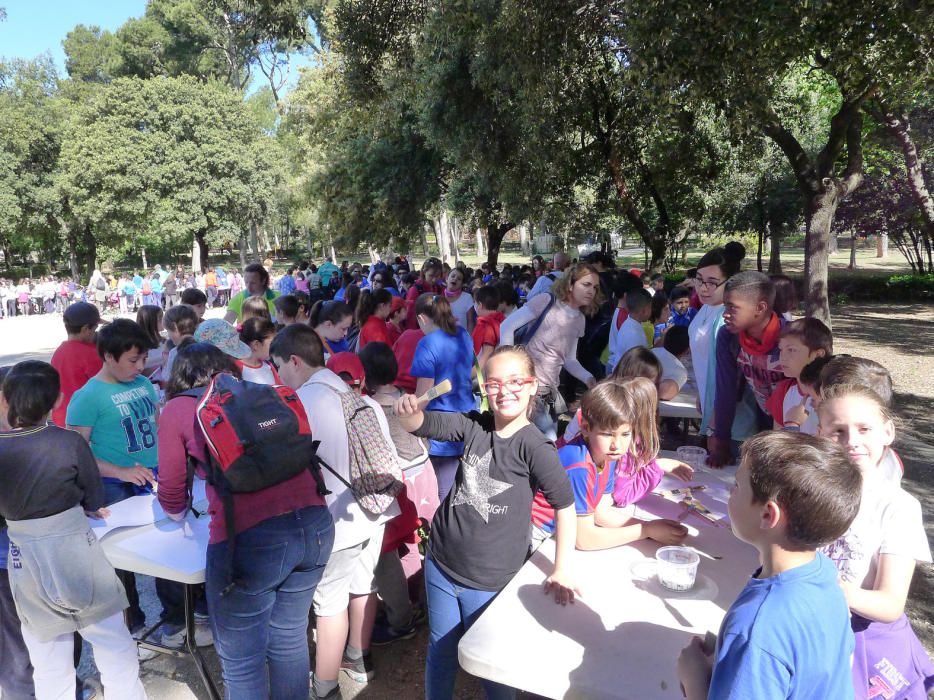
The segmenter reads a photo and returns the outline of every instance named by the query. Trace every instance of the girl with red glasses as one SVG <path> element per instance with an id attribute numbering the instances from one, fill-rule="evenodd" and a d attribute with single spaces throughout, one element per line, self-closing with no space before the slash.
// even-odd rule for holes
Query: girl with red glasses
<path id="1" fill-rule="evenodd" d="M 533 497 L 538 490 L 556 513 L 557 550 L 554 571 L 545 581 L 546 590 L 553 590 L 557 602 L 564 604 L 579 593 L 569 573 L 569 558 L 577 536 L 574 495 L 555 448 L 529 419 L 538 386 L 534 365 L 524 349 L 517 347 L 499 347 L 483 367 L 491 411 L 465 413 L 422 411 L 414 395 L 405 395 L 396 402 L 394 409 L 403 427 L 418 436 L 448 441 L 463 441 L 464 449 L 452 488 L 435 515 L 424 561 L 430 631 L 426 670 L 426 698 L 452 698 L 457 668 L 457 644 L 465 631 L 524 564 L 530 542 L 530 522 Z M 484 680 L 487 698 L 514 698 L 514 689 Z"/>

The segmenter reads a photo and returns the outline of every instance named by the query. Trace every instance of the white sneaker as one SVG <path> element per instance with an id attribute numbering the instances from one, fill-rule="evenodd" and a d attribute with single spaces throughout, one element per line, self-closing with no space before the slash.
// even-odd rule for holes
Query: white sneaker
<path id="1" fill-rule="evenodd" d="M 140 662 L 144 662 L 153 659 L 160 653 L 154 650 L 142 647 L 138 647 L 138 658 Z"/>

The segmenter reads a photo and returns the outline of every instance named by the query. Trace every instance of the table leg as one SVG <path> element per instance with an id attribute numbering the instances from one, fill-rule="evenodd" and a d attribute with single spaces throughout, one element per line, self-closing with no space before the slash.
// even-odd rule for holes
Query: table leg
<path id="1" fill-rule="evenodd" d="M 194 615 L 196 586 L 187 584 L 184 587 L 184 598 L 186 633 L 186 646 L 195 664 L 210 698 L 214 700 L 222 700 L 214 681 L 211 676 L 205 660 L 200 650 L 197 646 L 195 638 L 195 626 Z"/>

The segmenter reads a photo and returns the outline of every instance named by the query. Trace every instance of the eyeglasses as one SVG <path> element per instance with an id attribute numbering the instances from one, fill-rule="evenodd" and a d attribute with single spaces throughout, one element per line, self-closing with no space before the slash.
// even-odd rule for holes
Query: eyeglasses
<path id="1" fill-rule="evenodd" d="M 698 277 L 696 280 L 698 287 L 709 290 L 713 290 L 718 288 L 724 284 L 728 280 L 704 280 Z"/>
<path id="2" fill-rule="evenodd" d="M 534 383 L 536 380 L 532 377 L 526 377 L 522 378 L 515 378 L 507 380 L 503 382 L 495 381 L 488 381 L 483 384 L 483 388 L 488 396 L 493 396 L 500 394 L 504 388 L 510 393 L 518 393 L 526 385 Z"/>

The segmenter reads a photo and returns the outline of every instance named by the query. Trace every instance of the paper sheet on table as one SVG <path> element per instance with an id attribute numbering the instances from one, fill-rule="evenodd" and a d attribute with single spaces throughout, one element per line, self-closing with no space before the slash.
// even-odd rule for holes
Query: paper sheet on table
<path id="1" fill-rule="evenodd" d="M 126 527 L 133 527 L 152 524 L 168 517 L 159 503 L 156 494 L 145 494 L 120 501 L 107 507 L 110 512 L 109 516 L 105 519 L 88 518 L 91 529 L 99 539 L 115 529 Z M 195 479 L 192 488 L 193 502 L 197 503 L 206 500 L 205 483 L 202 479 Z"/>
<path id="2" fill-rule="evenodd" d="M 641 519 L 665 518 L 677 520 L 696 527 L 715 527 L 706 519 L 694 512 L 684 517 L 686 508 L 681 502 L 685 497 L 685 493 L 664 497 L 656 492 L 688 487 L 692 484 L 700 483 L 698 479 L 687 483 L 667 476 L 662 479 L 655 493 L 649 494 L 639 501 L 635 509 L 635 516 Z M 715 480 L 703 479 L 704 489 L 693 491 L 694 498 L 701 502 L 710 512 L 713 517 L 719 519 L 723 526 L 728 527 L 730 522 L 728 514 L 727 503 L 729 496 L 729 487 L 724 483 Z"/>
<path id="3" fill-rule="evenodd" d="M 172 569 L 188 575 L 204 570 L 206 559 L 206 550 L 209 534 L 210 517 L 206 516 L 197 517 L 189 512 L 184 520 L 180 521 L 165 520 L 156 524 L 155 528 L 147 529 L 113 545 L 134 556 L 163 565 L 170 565 Z"/>

